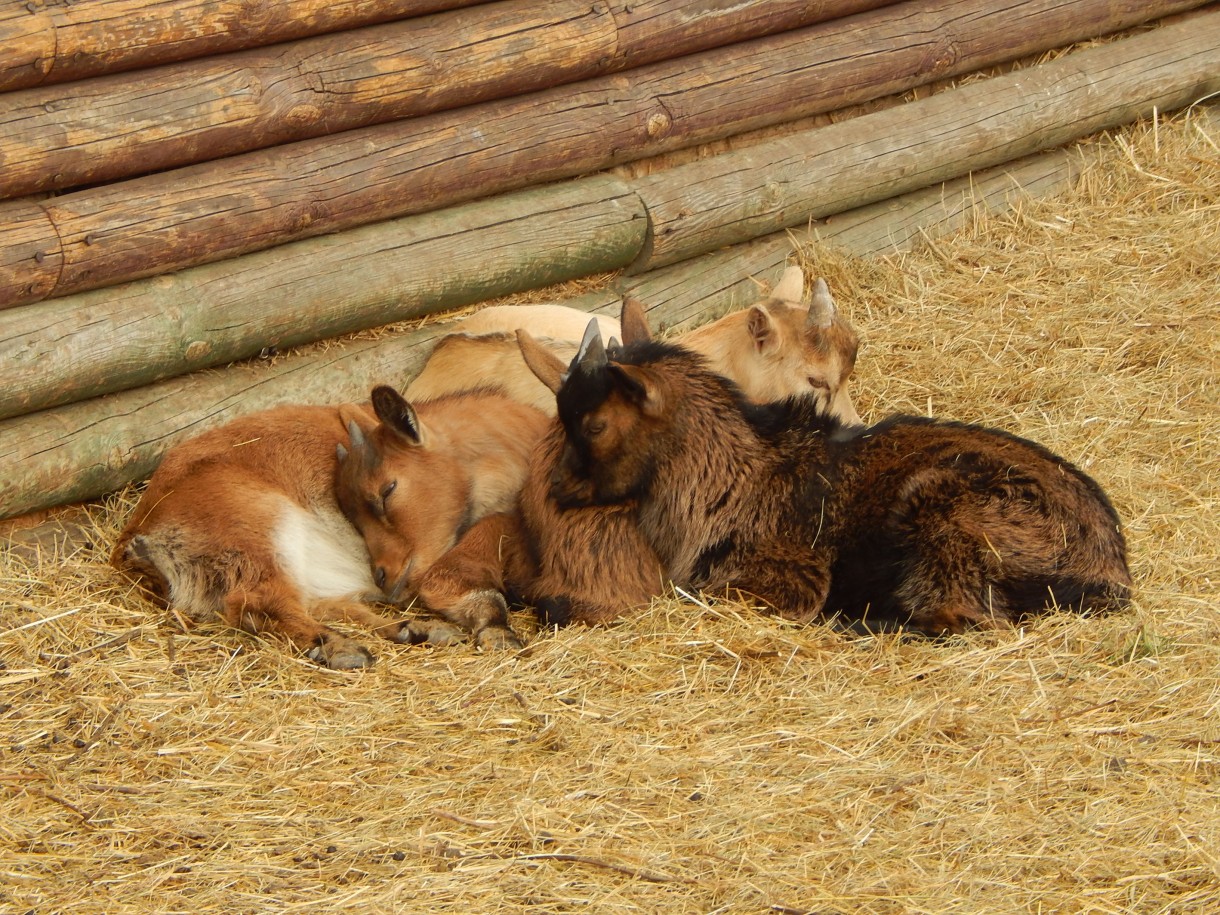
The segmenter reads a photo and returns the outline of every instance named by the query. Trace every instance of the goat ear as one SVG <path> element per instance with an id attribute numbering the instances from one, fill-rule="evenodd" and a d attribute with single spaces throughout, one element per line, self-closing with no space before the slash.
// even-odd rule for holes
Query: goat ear
<path id="1" fill-rule="evenodd" d="M 611 362 L 608 367 L 610 377 L 619 390 L 646 415 L 658 416 L 664 409 L 664 397 L 656 378 L 648 368 L 634 365 Z"/>
<path id="2" fill-rule="evenodd" d="M 633 297 L 626 297 L 622 302 L 621 323 L 624 343 L 628 345 L 647 342 L 651 341 L 652 337 L 646 318 L 644 305 L 641 301 Z"/>
<path id="3" fill-rule="evenodd" d="M 767 355 L 779 348 L 779 330 L 773 317 L 763 305 L 755 305 L 749 309 L 747 317 L 747 328 L 756 351 L 761 354 Z"/>
<path id="4" fill-rule="evenodd" d="M 836 306 L 824 278 L 818 278 L 815 283 L 807 320 L 807 326 L 825 328 L 831 326 L 836 313 Z"/>
<path id="5" fill-rule="evenodd" d="M 779 281 L 771 292 L 771 297 L 789 302 L 803 302 L 804 290 L 804 275 L 802 269 L 798 266 L 793 265 L 786 268 Z"/>
<path id="6" fill-rule="evenodd" d="M 563 383 L 566 366 L 555 352 L 538 341 L 525 329 L 517 329 L 516 338 L 526 365 L 533 374 L 553 393 L 557 393 Z"/>
<path id="7" fill-rule="evenodd" d="M 400 441 L 413 446 L 424 445 L 424 432 L 414 409 L 398 391 L 387 385 L 379 385 L 372 390 L 372 401 L 375 413 L 380 420 Z"/>

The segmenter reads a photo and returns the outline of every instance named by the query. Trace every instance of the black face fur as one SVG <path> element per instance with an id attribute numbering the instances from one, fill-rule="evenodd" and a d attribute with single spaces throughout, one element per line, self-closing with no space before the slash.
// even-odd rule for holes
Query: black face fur
<path id="1" fill-rule="evenodd" d="M 653 468 L 649 427 L 656 422 L 648 413 L 651 392 L 642 387 L 631 374 L 631 367 L 680 351 L 664 344 L 647 343 L 613 349 L 614 359 L 598 365 L 582 365 L 575 359 L 557 396 L 557 411 L 565 432 L 565 448 L 552 476 L 552 496 L 564 507 L 614 503 L 632 499 L 647 488 Z"/>

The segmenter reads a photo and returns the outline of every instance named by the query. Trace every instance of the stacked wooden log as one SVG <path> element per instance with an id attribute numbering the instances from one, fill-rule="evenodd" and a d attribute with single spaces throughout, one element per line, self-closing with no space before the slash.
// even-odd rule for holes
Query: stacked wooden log
<path id="1" fill-rule="evenodd" d="M 80 0 L 67 7 L 37 1 L 0 14 L 0 144 L 0 281 L 0 453 L 10 471 L 0 483 L 0 517 L 97 495 L 147 474 L 173 439 L 273 402 L 359 398 L 373 381 L 409 378 L 435 329 L 208 373 L 203 371 L 260 354 L 597 272 L 625 270 L 613 288 L 579 304 L 610 308 L 626 290 L 643 296 L 671 324 L 730 300 L 750 275 L 769 274 L 791 249 L 783 230 L 864 206 L 834 226 L 887 245 L 976 201 L 1001 200 L 1014 186 L 1065 174 L 1065 157 L 1010 165 L 952 197 L 943 183 L 1220 91 L 1220 10 L 1191 0 L 825 0 L 821 3 L 679 0 L 626 3 L 278 0 Z M 1157 28 L 843 120 L 747 142 L 731 151 L 635 178 L 593 173 L 662 153 L 831 112 L 1162 18 Z M 899 210 L 877 204 L 913 194 Z"/>

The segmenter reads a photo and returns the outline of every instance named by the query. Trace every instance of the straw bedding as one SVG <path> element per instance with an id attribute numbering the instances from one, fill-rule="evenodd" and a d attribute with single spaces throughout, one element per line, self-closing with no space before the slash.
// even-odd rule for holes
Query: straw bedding
<path id="1" fill-rule="evenodd" d="M 249 912 L 253 911 L 480 912 L 1220 912 L 1220 616 L 1216 604 L 1220 435 L 1217 431 L 1217 254 L 1220 250 L 1220 130 L 1204 118 L 1182 118 L 1121 132 L 1073 192 L 997 215 L 906 255 L 864 262 L 814 245 L 805 253 L 812 270 L 824 274 L 865 340 L 855 390 L 864 416 L 900 410 L 985 422 L 1034 438 L 1081 464 L 1106 487 L 1126 522 L 1138 592 L 1131 611 L 1101 619 L 1050 616 L 1016 632 L 972 634 L 944 641 L 851 637 L 824 627 L 797 628 L 716 596 L 676 595 L 607 629 L 537 633 L 519 655 L 377 644 L 378 665 L 357 675 L 326 672 L 275 643 L 216 628 L 187 632 L 104 565 L 106 550 L 135 499 L 134 489 L 88 509 L 96 547 L 30 561 L 12 554 L 0 565 L 0 912 Z"/>

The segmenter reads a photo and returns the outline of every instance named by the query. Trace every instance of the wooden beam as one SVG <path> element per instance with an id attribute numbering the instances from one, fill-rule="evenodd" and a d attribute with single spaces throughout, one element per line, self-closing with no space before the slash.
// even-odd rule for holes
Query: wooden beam
<path id="1" fill-rule="evenodd" d="M 683 330 L 756 301 L 762 288 L 774 284 L 796 248 L 817 242 L 839 247 L 861 258 L 916 248 L 926 235 L 942 235 L 958 230 L 980 211 L 1002 211 L 1021 198 L 1045 196 L 1068 189 L 1086 163 L 1097 155 L 1096 145 L 1090 143 L 1040 154 L 830 217 L 789 231 L 779 232 L 643 274 L 621 277 L 610 287 L 622 296 L 630 295 L 643 301 L 653 330 Z M 853 302 L 840 302 L 850 316 Z"/>
<path id="2" fill-rule="evenodd" d="M 632 2 L 590 3 L 585 0 L 507 0 L 470 9 L 386 24 L 81 83 L 70 94 L 57 87 L 31 90 L 0 98 L 0 197 L 99 183 L 541 89 L 656 60 L 661 60 L 879 5 L 883 0 L 836 0 L 821 4 L 798 4 L 790 0 L 748 0 L 706 15 L 693 15 L 691 0 L 656 0 L 639 6 Z"/>
<path id="3" fill-rule="evenodd" d="M 485 0 L 75 0 L 71 3 L 36 0 L 9 4 L 0 10 L 0 92 L 80 79 L 264 45 L 472 5 Z"/>
<path id="4" fill-rule="evenodd" d="M 92 498 L 151 474 L 166 446 L 244 414 L 284 403 L 336 403 L 366 398 L 371 383 L 403 384 L 418 368 L 438 330 L 434 327 L 380 341 L 363 341 L 303 356 L 274 360 L 269 364 L 241 364 L 219 373 L 198 373 L 0 423 L 0 453 L 5 461 L 29 461 L 20 474 L 0 479 L 0 515 L 7 517 L 49 506 Z"/>
<path id="5" fill-rule="evenodd" d="M 43 200 L 47 229 L 35 242 L 0 225 L 0 251 L 19 241 L 32 255 L 0 265 L 0 307 L 32 302 L 231 257 L 290 241 L 591 171 L 730 134 L 844 106 L 1124 26 L 1165 11 L 1198 5 L 1198 0 L 1025 0 L 998 7 L 994 0 L 917 0 L 869 13 L 542 92 L 296 143 Z"/>
<path id="6" fill-rule="evenodd" d="M 372 225 L 163 276 L 0 313 L 0 365 L 4 366 L 0 397 L 0 418 L 24 414 L 253 356 L 268 348 L 285 348 L 625 266 L 640 252 L 648 224 L 639 200 L 623 182 L 608 176 L 595 176 L 549 187 L 522 191 L 431 213 Z"/>
<path id="7" fill-rule="evenodd" d="M 639 179 L 634 183 L 648 209 L 651 226 L 648 246 L 631 270 L 646 271 L 757 236 L 936 183 L 1161 112 L 1176 110 L 1220 90 L 1220 10 L 1213 10 L 1132 37 L 848 121 L 802 132 Z"/>
<path id="8" fill-rule="evenodd" d="M 235 366 L 220 372 L 200 372 L 103 397 L 0 422 L 0 462 L 10 470 L 0 478 L 0 519 L 55 505 L 92 498 L 152 473 L 161 453 L 172 443 L 251 411 L 289 402 L 337 402 L 360 399 L 377 381 L 404 384 L 416 373 L 445 324 L 436 323 L 417 332 Z M 818 229 L 819 234 L 860 254 L 904 248 L 925 232 L 933 235 L 963 222 L 972 206 L 1002 207 L 1019 188 L 1055 189 L 1064 185 L 1072 173 L 1074 156 L 1059 150 L 1026 162 L 843 214 Z M 627 278 L 620 286 L 564 304 L 616 314 L 622 290 L 643 296 L 656 327 L 706 319 L 729 306 L 739 307 L 754 299 L 759 281 L 772 283 L 793 247 L 792 234 L 780 234 L 651 274 Z"/>

